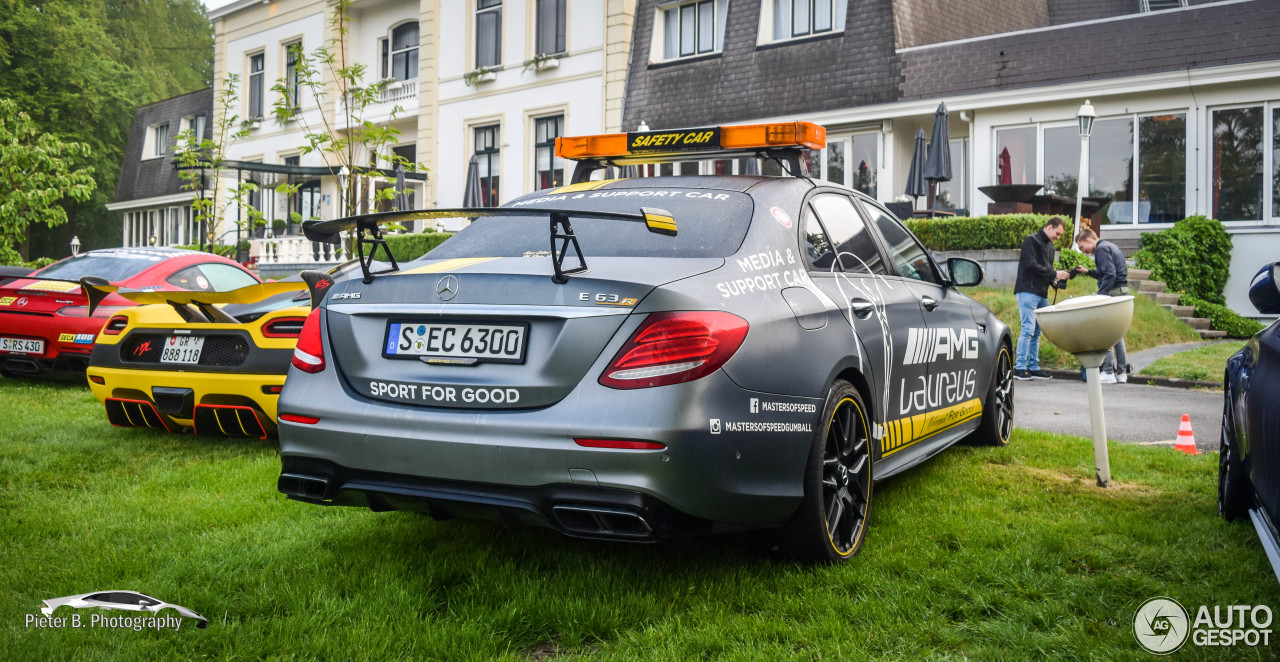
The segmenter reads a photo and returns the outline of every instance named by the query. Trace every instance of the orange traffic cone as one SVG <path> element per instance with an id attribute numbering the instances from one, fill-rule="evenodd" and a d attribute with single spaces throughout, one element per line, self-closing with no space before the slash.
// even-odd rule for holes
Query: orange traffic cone
<path id="1" fill-rule="evenodd" d="M 1189 415 L 1185 414 L 1182 417 L 1180 426 L 1174 448 L 1177 450 L 1193 455 L 1199 454 L 1189 419 Z"/>

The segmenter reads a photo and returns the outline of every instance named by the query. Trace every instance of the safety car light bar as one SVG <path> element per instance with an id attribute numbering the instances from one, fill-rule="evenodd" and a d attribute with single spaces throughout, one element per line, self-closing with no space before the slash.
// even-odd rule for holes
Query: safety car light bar
<path id="1" fill-rule="evenodd" d="M 689 128 L 556 138 L 556 154 L 563 158 L 578 161 L 573 177 L 573 183 L 586 180 L 594 170 L 610 165 L 669 162 L 697 158 L 736 157 L 756 155 L 785 162 L 793 175 L 804 174 L 800 168 L 799 149 L 822 149 L 826 146 L 825 128 L 809 122 L 783 122 L 762 124 Z"/>
<path id="2" fill-rule="evenodd" d="M 614 212 L 536 208 L 498 207 L 494 208 L 465 208 L 380 212 L 324 221 L 312 220 L 303 222 L 304 234 L 309 240 L 337 245 L 342 232 L 355 232 L 357 253 L 365 283 L 371 282 L 374 276 L 398 271 L 399 267 L 383 239 L 380 227 L 382 223 L 403 223 L 420 220 L 459 218 L 548 216 L 552 261 L 555 274 L 552 279 L 557 284 L 568 283 L 569 275 L 586 271 L 586 263 L 569 220 L 572 217 L 637 222 L 644 223 L 650 232 L 676 237 L 677 227 L 671 212 L 655 208 L 642 208 L 639 214 Z M 379 246 L 392 266 L 378 271 L 371 271 Z M 571 247 L 576 255 L 578 266 L 565 270 L 563 264 Z"/>

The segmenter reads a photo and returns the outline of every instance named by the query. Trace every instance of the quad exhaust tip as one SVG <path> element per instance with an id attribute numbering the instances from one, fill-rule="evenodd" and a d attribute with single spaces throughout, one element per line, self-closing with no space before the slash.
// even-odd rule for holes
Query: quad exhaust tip
<path id="1" fill-rule="evenodd" d="M 556 505 L 552 510 L 560 524 L 567 531 L 575 534 L 596 537 L 636 540 L 653 538 L 655 534 L 654 530 L 641 514 L 630 511 L 583 505 Z"/>
<path id="2" fill-rule="evenodd" d="M 291 473 L 282 473 L 278 481 L 278 491 L 290 497 L 297 497 L 310 500 L 324 500 L 328 495 L 330 483 L 329 478 Z"/>

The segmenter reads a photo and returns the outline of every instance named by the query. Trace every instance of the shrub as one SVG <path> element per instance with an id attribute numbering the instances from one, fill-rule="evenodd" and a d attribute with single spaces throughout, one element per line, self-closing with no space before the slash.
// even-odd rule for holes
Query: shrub
<path id="1" fill-rule="evenodd" d="M 1082 252 L 1068 248 L 1062 250 L 1055 264 L 1055 268 L 1070 272 L 1077 266 L 1083 266 L 1091 270 L 1096 268 L 1096 264 L 1092 258 Z"/>
<path id="2" fill-rule="evenodd" d="M 1234 338 L 1249 338 L 1256 334 L 1264 328 L 1262 324 L 1254 320 L 1243 317 L 1224 306 L 1187 295 L 1181 297 L 1181 305 L 1191 305 L 1195 307 L 1195 316 L 1209 318 L 1214 329 L 1226 331 L 1228 336 Z"/>
<path id="3" fill-rule="evenodd" d="M 387 244 L 397 262 L 407 262 L 418 258 L 437 246 L 450 237 L 453 233 L 444 233 L 429 231 L 424 233 L 408 234 L 397 234 L 385 236 Z"/>
<path id="4" fill-rule="evenodd" d="M 1191 216 L 1160 232 L 1143 234 L 1140 241 L 1140 249 L 1134 256 L 1137 268 L 1150 270 L 1154 279 L 1165 282 L 1170 292 L 1180 292 L 1210 303 L 1222 304 L 1226 302 L 1222 292 L 1228 279 L 1232 245 L 1232 240 L 1219 221 L 1202 216 Z"/>
<path id="5" fill-rule="evenodd" d="M 37 270 L 50 265 L 58 261 L 58 258 L 46 257 L 41 257 L 34 260 L 23 263 L 19 265 L 33 270 Z"/>
<path id="6" fill-rule="evenodd" d="M 1019 249 L 1025 237 L 1042 228 L 1050 216 L 1033 214 L 1011 214 L 976 217 L 962 217 L 907 219 L 904 223 L 930 251 L 937 251 L 1008 249 Z M 1057 243 L 1059 248 L 1066 248 L 1070 246 L 1073 233 L 1073 221 L 1065 219 L 1065 231 Z"/>

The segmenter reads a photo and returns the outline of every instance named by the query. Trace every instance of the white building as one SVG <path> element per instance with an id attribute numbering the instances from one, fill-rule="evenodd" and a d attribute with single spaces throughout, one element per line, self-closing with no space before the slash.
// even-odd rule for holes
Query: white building
<path id="1" fill-rule="evenodd" d="M 564 132 L 596 133 L 619 128 L 635 0 L 353 0 L 348 11 L 346 62 L 364 67 L 364 81 L 388 80 L 379 101 L 368 108 L 361 119 L 398 130 L 394 153 L 428 168 L 425 182 L 410 182 L 414 208 L 462 206 L 468 166 L 474 155 L 483 194 L 477 204 L 491 206 L 564 180 L 563 168 L 548 147 Z M 238 163 L 260 163 L 280 172 L 244 175 L 262 183 L 262 198 L 252 200 L 268 221 L 261 234 L 296 234 L 296 225 L 282 224 L 291 211 L 324 219 L 341 215 L 338 161 L 319 152 L 303 153 L 307 132 L 325 131 L 325 122 L 343 124 L 345 114 L 332 84 L 322 109 L 312 93 L 299 89 L 299 118 L 281 125 L 271 114 L 280 96 L 272 86 L 292 78 L 291 49 L 298 45 L 309 55 L 335 37 L 332 0 L 241 0 L 209 12 L 215 31 L 215 78 L 221 82 L 227 74 L 239 75 L 238 113 L 250 131 L 227 150 L 227 158 Z M 298 239 L 263 238 L 255 249 L 264 262 L 313 260 L 318 256 Z M 302 186 L 299 196 L 276 195 L 272 189 L 286 179 Z M 368 163 L 368 154 L 360 154 L 354 163 Z"/>

